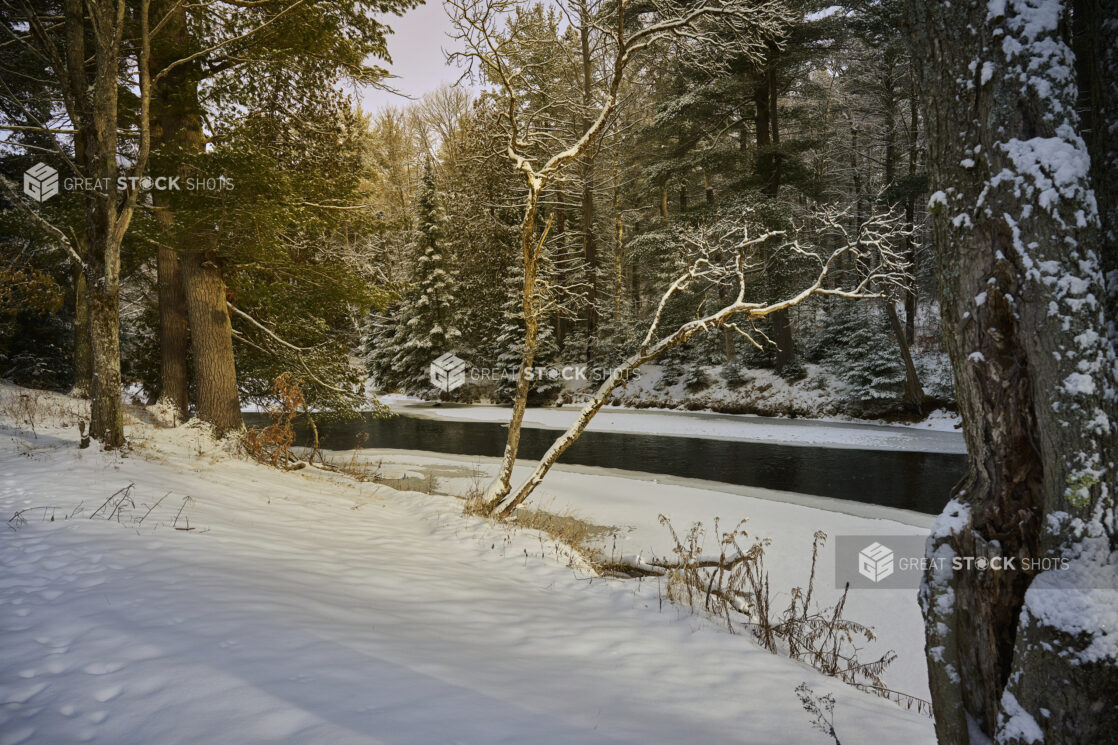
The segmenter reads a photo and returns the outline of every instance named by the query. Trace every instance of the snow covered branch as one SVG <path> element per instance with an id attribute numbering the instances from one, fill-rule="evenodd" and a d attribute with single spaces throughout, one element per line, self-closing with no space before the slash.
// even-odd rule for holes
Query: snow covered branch
<path id="1" fill-rule="evenodd" d="M 742 238 L 729 249 L 708 241 L 709 235 L 701 231 L 686 241 L 693 259 L 663 293 L 658 308 L 640 348 L 615 368 L 583 408 L 574 422 L 549 448 L 526 481 L 515 492 L 489 499 L 483 512 L 505 518 L 530 496 L 560 456 L 575 442 L 616 389 L 626 383 L 640 367 L 694 337 L 716 329 L 730 328 L 760 347 L 752 331 L 746 331 L 737 324 L 738 318 L 752 322 L 782 310 L 797 306 L 817 294 L 851 298 L 883 298 L 891 287 L 904 287 L 907 279 L 907 263 L 899 251 L 904 232 L 900 217 L 890 212 L 873 213 L 854 234 L 845 229 L 847 211 L 824 207 L 791 231 L 770 231 L 750 239 L 747 224 L 741 228 Z M 775 239 L 782 239 L 781 250 L 795 253 L 817 262 L 818 272 L 814 280 L 799 292 L 774 302 L 747 302 L 747 277 L 761 265 L 751 250 Z M 737 283 L 736 297 L 718 309 L 682 324 L 667 334 L 659 335 L 665 309 L 678 292 L 698 281 L 717 283 L 729 276 Z M 827 255 L 811 247 L 838 234 L 846 240 Z M 769 344 L 767 337 L 757 332 Z"/>

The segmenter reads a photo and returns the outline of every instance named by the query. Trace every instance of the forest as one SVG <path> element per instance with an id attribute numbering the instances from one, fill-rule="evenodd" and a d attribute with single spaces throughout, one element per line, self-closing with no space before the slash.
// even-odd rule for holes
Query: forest
<path id="1" fill-rule="evenodd" d="M 509 401 L 515 386 L 523 322 L 517 249 L 526 188 L 502 151 L 506 93 L 480 64 L 459 66 L 474 86 L 441 87 L 417 101 L 363 113 L 344 86 L 363 79 L 341 59 L 323 64 L 324 38 L 305 50 L 269 28 L 255 46 L 290 46 L 264 53 L 235 38 L 253 23 L 239 12 L 205 39 L 181 44 L 231 46 L 192 60 L 192 75 L 170 73 L 151 87 L 150 169 L 212 188 L 141 192 L 121 247 L 121 376 L 148 403 L 163 397 L 185 413 L 192 400 L 218 425 L 236 419 L 232 401 L 259 401 L 281 370 L 297 370 L 317 405 L 343 411 L 356 405 L 342 393 L 368 374 L 377 390 L 468 400 Z M 871 217 L 891 220 L 885 239 L 905 265 L 888 302 L 817 298 L 758 323 L 751 337 L 726 328 L 671 351 L 653 385 L 642 386 L 636 403 L 765 413 L 911 417 L 953 403 L 952 383 L 940 337 L 927 229 L 927 164 L 909 56 L 899 30 L 900 2 L 837 11 L 807 8 L 761 46 L 723 54 L 735 28 L 704 34 L 665 62 L 647 55 L 627 65 L 600 138 L 539 193 L 539 230 L 550 225 L 541 276 L 549 287 L 536 362 L 608 370 L 636 345 L 675 274 L 692 258 L 697 235 L 712 249 L 748 224 L 758 230 L 795 228 L 808 248 L 838 246 Z M 75 294 L 72 261 L 36 216 L 59 228 L 81 217 L 66 193 L 31 215 L 8 209 L 5 245 L 12 281 L 4 339 L 4 375 L 15 381 L 60 389 L 89 388 L 89 353 L 83 350 L 86 301 Z M 518 115 L 533 128 L 532 157 L 579 136 L 597 115 L 614 70 L 609 41 L 586 5 L 564 15 L 558 7 L 514 4 L 494 33 L 508 64 L 523 70 L 513 83 Z M 7 103 L 13 124 L 5 167 L 14 176 L 39 161 L 65 173 L 66 159 L 34 124 L 34 106 L 59 100 L 61 92 L 21 76 Z M 777 300 L 815 278 L 811 260 L 774 244 L 758 247 L 747 291 L 751 300 Z M 427 369 L 431 360 L 449 351 L 491 374 L 449 395 L 430 386 Z M 688 288 L 667 310 L 674 322 L 728 296 L 725 284 L 707 280 Z M 231 305 L 229 328 L 190 336 L 188 317 L 220 302 L 221 291 Z M 570 399 L 545 377 L 532 388 L 533 403 Z M 354 59 L 383 43 L 374 25 L 366 39 L 344 51 Z M 12 65 L 43 65 L 10 43 Z M 134 155 L 138 139 L 121 137 L 119 148 Z M 180 297 L 178 274 L 191 279 Z"/>
<path id="2" fill-rule="evenodd" d="M 324 515 L 367 486 L 392 517 L 382 525 L 356 515 L 335 556 L 317 525 L 303 559 L 276 557 L 310 589 L 319 559 L 393 619 L 410 584 L 368 590 L 340 557 L 406 563 L 442 525 L 446 498 L 473 543 L 610 580 L 654 579 L 660 612 L 666 600 L 842 684 L 843 716 L 804 682 L 790 708 L 811 724 L 786 742 L 848 741 L 859 695 L 905 706 L 860 729 L 869 741 L 897 736 L 945 744 L 1110 743 L 1118 723 L 1118 512 L 1118 199 L 1118 11 L 1102 0 L 851 0 L 443 0 L 438 33 L 392 32 L 428 3 L 396 0 L 0 0 L 0 424 L 13 477 L 0 495 L 19 558 L 32 573 L 42 524 L 100 517 L 136 529 L 174 493 L 179 511 L 153 520 L 177 540 L 208 515 L 238 581 L 256 581 L 240 562 L 262 548 L 238 524 L 241 509 L 313 478 Z M 696 466 L 649 462 L 637 474 L 621 461 L 653 440 L 684 452 L 687 438 L 819 450 L 813 457 L 749 450 L 765 480 L 713 459 L 692 488 L 691 533 L 672 523 L 673 502 L 652 473 L 688 478 Z M 901 605 L 921 628 L 902 632 L 885 599 L 839 582 L 843 534 L 884 534 L 857 556 L 878 562 L 898 535 L 926 538 L 922 568 Z M 806 591 L 788 579 L 789 611 L 775 621 L 763 557 L 774 535 L 801 548 L 786 566 L 809 572 Z M 413 44 L 444 63 L 453 80 L 405 94 L 393 52 Z M 556 742 L 594 741 L 579 714 L 534 701 L 501 740 L 482 724 L 468 742 L 519 741 L 534 706 L 563 720 Z M 55 496 L 41 458 L 91 471 L 112 497 L 84 516 L 87 485 L 68 477 Z M 423 670 L 445 628 L 432 620 L 423 643 L 395 628 L 410 674 Z M 295 741 L 329 738 L 348 716 L 304 692 L 290 694 L 322 720 Z M 875 627 L 842 617 L 849 596 L 901 651 L 900 684 L 884 674 L 898 652 L 873 646 Z M 281 543 L 316 504 L 286 496 L 298 509 L 262 518 Z M 448 437 L 468 421 L 501 425 L 488 449 Z M 461 685 L 472 654 L 491 661 L 491 648 L 468 648 L 438 685 Z M 513 695 L 515 676 L 468 690 L 492 703 Z M 408 742 L 450 742 L 411 720 L 396 733 Z M 614 712 L 618 742 L 647 742 L 629 716 Z M 728 508 L 718 495 L 725 485 L 766 491 Z M 527 548 L 516 530 L 538 530 L 566 548 Z M 486 627 L 484 607 L 456 597 L 474 630 Z M 664 726 L 668 743 L 699 714 L 694 706 Z M 594 461 L 598 433 L 632 437 Z M 625 511 L 586 498 L 611 484 Z M 318 587 L 309 607 L 345 614 Z M 352 648 L 376 646 L 359 628 L 345 627 Z M 637 664 L 608 686 L 626 686 L 649 672 Z M 923 495 L 957 468 L 961 478 L 926 501 Z M 817 564 L 841 592 L 815 591 Z M 598 607 L 604 646 L 619 627 Z M 404 427 L 437 420 L 416 445 Z M 468 719 L 475 707 L 453 704 L 439 716 Z M 214 635 L 239 633 L 253 618 L 240 616 Z M 319 674 L 349 676 L 342 654 Z M 1005 568 L 963 572 L 952 558 Z M 794 668 L 764 663 L 783 687 Z M 742 523 L 721 522 L 713 509 L 740 511 Z M 687 654 L 650 631 L 671 658 Z M 503 588 L 524 580 L 502 564 Z"/>

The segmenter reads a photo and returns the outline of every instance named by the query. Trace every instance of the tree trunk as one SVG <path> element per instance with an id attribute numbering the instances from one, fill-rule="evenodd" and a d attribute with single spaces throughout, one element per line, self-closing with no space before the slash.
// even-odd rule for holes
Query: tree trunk
<path id="1" fill-rule="evenodd" d="M 570 266 L 566 230 L 566 223 L 567 217 L 564 191 L 560 188 L 557 194 L 557 204 L 555 224 L 555 242 L 558 258 L 557 265 L 561 268 L 561 272 L 566 273 L 566 267 Z M 557 346 L 562 349 L 567 333 L 568 320 L 562 308 L 560 308 L 556 310 L 555 337 Z"/>
<path id="2" fill-rule="evenodd" d="M 906 374 L 903 392 L 903 398 L 905 405 L 918 415 L 922 413 L 924 395 L 905 334 L 904 328 L 896 311 L 894 303 L 891 299 L 886 299 L 884 303 L 885 311 L 898 344 Z"/>
<path id="3" fill-rule="evenodd" d="M 522 291 L 522 309 L 525 325 L 525 332 L 521 360 L 517 375 L 517 382 L 504 453 L 497 475 L 487 488 L 484 498 L 486 509 L 491 512 L 505 499 L 511 488 L 511 477 L 519 447 L 521 430 L 531 384 L 528 374 L 533 365 L 538 345 L 539 316 L 537 292 L 538 258 L 535 246 L 536 218 L 538 209 L 539 191 L 530 181 L 525 214 L 521 224 L 520 243 L 524 272 Z"/>
<path id="4" fill-rule="evenodd" d="M 754 95 L 756 143 L 755 173 L 761 183 L 763 193 L 770 197 L 775 198 L 779 192 L 779 187 L 773 153 L 771 116 L 770 77 L 767 70 L 761 70 L 754 82 Z"/>
<path id="5" fill-rule="evenodd" d="M 102 193 L 84 191 L 86 225 L 84 266 L 89 326 L 91 373 L 90 436 L 109 450 L 125 444 L 123 417 L 119 331 L 119 296 L 120 246 L 131 216 L 131 207 L 122 200 L 117 181 L 118 69 L 121 63 L 120 45 L 115 33 L 120 21 L 112 4 L 84 4 L 78 0 L 66 0 L 64 20 L 68 44 L 67 75 L 68 97 L 76 120 L 75 154 L 82 158 L 86 176 L 107 185 Z M 101 29 L 105 42 L 96 46 L 91 65 L 84 52 L 85 17 L 88 12 L 90 23 Z M 141 168 L 148 153 L 141 151 L 138 164 Z"/>
<path id="6" fill-rule="evenodd" d="M 74 381 L 71 395 L 85 398 L 90 396 L 92 384 L 92 361 L 91 338 L 88 298 L 88 287 L 85 274 L 79 267 L 74 273 L 74 297 L 75 311 L 73 348 L 74 364 Z M 87 252 L 81 249 L 80 254 L 84 256 Z"/>
<path id="7" fill-rule="evenodd" d="M 161 397 L 172 404 L 181 418 L 189 416 L 189 394 L 187 356 L 188 334 L 188 318 L 178 244 L 195 242 L 175 221 L 176 200 L 173 193 L 153 192 L 156 218 L 163 230 L 163 242 L 157 252 L 157 272 L 159 304 Z M 186 177 L 191 173 L 189 159 L 204 151 L 201 109 L 197 92 L 197 72 L 193 65 L 185 64 L 173 69 L 156 84 L 153 94 L 152 127 L 153 145 L 156 149 L 155 163 L 162 171 Z M 153 46 L 153 65 L 160 70 L 190 55 L 194 49 L 188 27 L 185 6 L 162 0 L 157 6 L 158 15 L 167 19 Z"/>
<path id="8" fill-rule="evenodd" d="M 781 310 L 773 313 L 771 317 L 773 341 L 776 346 L 775 365 L 777 372 L 784 372 L 794 365 L 796 359 L 791 325 L 788 310 Z"/>
<path id="9" fill-rule="evenodd" d="M 189 415 L 189 396 L 187 359 L 188 323 L 182 273 L 178 257 L 174 249 L 164 246 L 158 248 L 157 264 L 159 300 L 161 397 L 172 404 L 179 417 L 185 420 Z"/>
<path id="10" fill-rule="evenodd" d="M 124 438 L 119 337 L 119 288 L 103 289 L 105 283 L 96 283 L 88 295 L 92 371 L 90 436 L 108 449 L 121 447 L 125 442 Z"/>
<path id="11" fill-rule="evenodd" d="M 243 427 L 239 404 L 235 364 L 225 286 L 218 266 L 200 251 L 191 251 L 183 254 L 181 261 L 184 280 L 195 374 L 198 418 L 212 424 L 218 437 Z"/>
<path id="12" fill-rule="evenodd" d="M 910 347 L 915 341 L 915 324 L 917 308 L 917 296 L 918 284 L 916 279 L 919 269 L 915 238 L 914 234 L 916 198 L 913 188 L 916 172 L 918 145 L 918 107 L 916 91 L 912 90 L 910 94 L 909 148 L 908 157 L 908 174 L 910 182 L 905 207 L 905 220 L 907 231 L 905 238 L 905 256 L 911 268 L 912 281 L 904 296 L 905 316 L 905 340 Z"/>
<path id="13" fill-rule="evenodd" d="M 1118 7 L 1102 0 L 1073 0 L 1072 28 L 1078 83 L 1078 107 L 1084 118 L 1082 128 L 1091 160 L 1091 178 L 1101 220 L 1100 252 L 1104 274 L 1107 278 L 1108 311 L 1112 324 L 1118 323 L 1118 184 L 1114 175 L 1118 170 Z M 1112 325 L 1112 339 L 1118 345 L 1118 325 Z"/>
<path id="14" fill-rule="evenodd" d="M 771 199 L 778 198 L 781 182 L 781 164 L 776 150 L 779 145 L 779 124 L 777 114 L 778 91 L 775 70 L 771 60 L 767 60 L 764 67 L 756 77 L 754 89 L 755 119 L 757 153 L 755 172 L 761 181 L 763 193 Z M 796 360 L 791 320 L 787 310 L 781 310 L 771 314 L 772 340 L 776 346 L 775 367 L 778 373 L 782 373 L 794 366 Z M 770 48 L 769 55 L 776 54 L 774 50 Z"/>
<path id="15" fill-rule="evenodd" d="M 1062 40 L 1063 3 L 1050 3 L 1046 14 L 1021 1 L 997 5 L 909 0 L 908 32 L 924 109 L 933 195 L 930 201 L 945 342 L 951 358 L 971 466 L 928 540 L 929 556 L 949 562 L 926 572 L 920 595 L 925 618 L 927 661 L 939 742 L 968 745 L 971 724 L 1003 745 L 1042 741 L 1048 745 L 1110 742 L 1118 728 L 1118 665 L 1112 654 L 1093 654 L 1109 633 L 1102 619 L 1112 612 L 1106 593 L 1083 592 L 1090 576 L 1113 578 L 1115 466 L 1114 405 L 1105 396 L 1115 385 L 1111 342 L 1098 332 L 1108 321 L 1097 299 L 1105 292 L 1096 255 L 1098 219 L 1085 168 L 1086 148 L 1078 133 L 1075 78 L 1067 73 L 1071 53 Z M 998 571 L 954 570 L 949 561 L 956 556 L 1014 558 L 1017 568 Z M 1066 560 L 1071 569 L 1036 572 L 1025 560 Z"/>
<path id="16" fill-rule="evenodd" d="M 594 337 L 597 333 L 598 319 L 597 295 L 598 277 L 598 258 L 595 232 L 594 173 L 594 150 L 583 153 L 581 178 L 582 184 L 581 225 L 587 284 L 586 299 L 586 362 L 591 362 Z M 581 131 L 586 132 L 590 126 L 589 111 L 592 104 L 592 62 L 589 36 L 592 21 L 586 1 L 579 4 L 579 25 L 582 72 L 582 95 L 583 117 L 580 123 Z"/>

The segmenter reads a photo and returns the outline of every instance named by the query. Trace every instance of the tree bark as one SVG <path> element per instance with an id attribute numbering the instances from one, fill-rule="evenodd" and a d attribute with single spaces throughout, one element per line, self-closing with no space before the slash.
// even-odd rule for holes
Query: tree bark
<path id="1" fill-rule="evenodd" d="M 778 92 L 774 65 L 771 60 L 767 60 L 764 67 L 755 78 L 754 94 L 757 154 L 755 170 L 762 183 L 762 191 L 768 198 L 777 199 L 781 184 L 781 166 L 779 156 L 776 150 L 779 145 L 779 123 L 777 115 Z M 776 346 L 775 369 L 780 374 L 794 366 L 796 359 L 791 320 L 787 310 L 781 310 L 771 314 L 772 340 Z M 770 47 L 769 56 L 777 53 Z"/>
<path id="2" fill-rule="evenodd" d="M 239 403 L 230 319 L 227 307 L 226 291 L 219 267 L 200 251 L 191 251 L 183 254 L 181 261 L 183 273 L 195 373 L 197 417 L 213 425 L 217 437 L 243 427 Z"/>
<path id="3" fill-rule="evenodd" d="M 887 298 L 884 302 L 885 311 L 898 345 L 906 373 L 903 391 L 903 400 L 907 407 L 917 414 L 922 414 L 924 394 L 905 334 L 905 330 L 898 316 L 893 300 Z"/>
<path id="4" fill-rule="evenodd" d="M 909 193 L 905 203 L 905 219 L 907 231 L 905 238 L 905 256 L 911 268 L 913 279 L 904 296 L 905 314 L 905 342 L 910 346 L 915 343 L 915 324 L 917 308 L 917 282 L 916 278 L 919 268 L 914 234 L 916 197 L 912 187 L 915 179 L 918 144 L 918 106 L 915 89 L 910 94 L 909 148 L 908 159 Z"/>
<path id="5" fill-rule="evenodd" d="M 1118 48 L 1118 7 L 1102 0 L 1075 0 L 1072 4 L 1072 33 L 1078 82 L 1078 107 L 1083 117 L 1083 133 L 1091 159 L 1091 177 L 1100 217 L 1100 252 L 1104 274 L 1107 279 L 1108 311 L 1112 324 L 1118 323 L 1118 185 L 1114 175 L 1118 170 Z M 1111 336 L 1118 344 L 1118 326 L 1112 326 Z"/>
<path id="6" fill-rule="evenodd" d="M 97 283 L 88 295 L 92 371 L 90 436 L 100 442 L 107 449 L 118 448 L 124 445 L 124 436 L 120 360 L 119 327 L 119 286 L 112 287 L 107 283 Z"/>
<path id="7" fill-rule="evenodd" d="M 1041 741 L 1048 745 L 1111 741 L 1118 728 L 1118 665 L 1112 655 L 1093 655 L 1090 644 L 1104 637 L 1105 594 L 1077 591 L 1090 575 L 1114 578 L 1115 523 L 1114 405 L 1106 397 L 1115 384 L 1104 311 L 1097 301 L 1104 291 L 1096 253 L 1099 223 L 1085 168 L 1087 150 L 1078 132 L 1075 77 L 1068 74 L 1071 56 L 1062 36 L 1066 6 L 1052 2 L 1046 15 L 1021 0 L 996 5 L 909 0 L 908 33 L 921 94 L 934 193 L 930 202 L 945 344 L 951 357 L 970 466 L 928 541 L 928 556 L 949 562 L 926 572 L 920 594 L 926 627 L 926 648 L 937 733 L 941 743 L 970 744 L 970 723 L 1002 745 Z M 1018 568 L 999 571 L 955 571 L 949 563 L 953 556 L 1013 558 Z M 1065 559 L 1071 570 L 1036 572 L 1025 560 Z M 1061 621 L 1060 607 L 1077 617 L 1075 626 Z"/>
<path id="8" fill-rule="evenodd" d="M 75 126 L 75 155 L 79 157 L 86 176 L 105 187 L 97 192 L 85 190 L 85 255 L 83 259 L 88 310 L 91 371 L 90 436 L 108 449 L 124 446 L 119 324 L 120 249 L 135 205 L 136 191 L 119 190 L 117 154 L 119 71 L 122 62 L 121 43 L 124 19 L 115 3 L 66 0 L 63 19 L 67 41 L 67 56 L 63 69 L 56 70 L 63 85 L 64 101 Z M 148 5 L 140 3 L 138 57 L 141 118 L 146 117 L 150 87 L 148 72 Z M 149 143 L 145 120 L 131 175 L 141 174 L 147 161 Z M 100 37 L 89 60 L 84 49 L 87 12 L 90 24 Z"/>
<path id="9" fill-rule="evenodd" d="M 75 311 L 73 348 L 74 362 L 74 381 L 71 395 L 85 398 L 90 396 L 92 384 L 92 356 L 87 283 L 84 271 L 79 267 L 74 273 L 74 297 Z M 84 256 L 86 252 L 79 249 L 79 254 Z"/>
<path id="10" fill-rule="evenodd" d="M 193 359 L 197 417 L 213 425 L 217 436 L 244 426 L 240 414 L 231 324 L 226 306 L 225 286 L 214 248 L 216 238 L 203 230 L 175 224 L 175 201 L 162 199 L 157 213 L 166 233 L 169 245 L 158 252 L 160 304 L 161 374 L 164 393 L 184 415 L 188 404 L 186 355 L 187 329 Z M 191 172 L 190 160 L 204 152 L 205 145 L 199 89 L 201 73 L 196 62 L 179 65 L 160 80 L 154 95 L 163 166 L 185 176 Z M 190 35 L 186 7 L 175 3 L 154 51 L 161 67 L 190 56 L 197 46 Z"/>
<path id="11" fill-rule="evenodd" d="M 591 360 L 594 337 L 597 332 L 598 320 L 597 294 L 598 276 L 598 256 L 594 224 L 595 220 L 594 184 L 595 150 L 589 149 L 582 155 L 582 166 L 581 225 L 587 284 L 586 331 L 587 336 L 585 357 L 587 362 Z M 579 129 L 584 132 L 590 128 L 589 112 L 593 101 L 592 61 L 589 36 L 592 22 L 587 2 L 579 2 L 579 28 L 582 74 L 582 96 L 583 114 Z"/>
<path id="12" fill-rule="evenodd" d="M 188 322 L 182 272 L 179 259 L 174 249 L 166 246 L 159 246 L 157 262 L 159 301 L 161 398 L 172 404 L 179 417 L 185 420 L 189 415 L 189 396 L 187 359 L 188 339 Z"/>
<path id="13" fill-rule="evenodd" d="M 487 488 L 484 500 L 491 511 L 507 496 L 511 488 L 511 477 L 518 451 L 523 419 L 531 386 L 528 371 L 532 368 L 538 346 L 539 316 L 537 279 L 539 270 L 538 255 L 535 245 L 536 220 L 539 203 L 539 189 L 538 182 L 529 181 L 529 189 L 524 217 L 521 224 L 520 243 L 524 272 L 521 301 L 525 327 L 521 361 L 518 371 L 516 388 L 505 447 L 497 475 Z"/>
<path id="14" fill-rule="evenodd" d="M 163 230 L 163 241 L 157 252 L 157 278 L 159 305 L 161 398 L 169 401 L 183 420 L 189 416 L 188 323 L 185 293 L 177 246 L 184 236 L 176 234 L 174 197 L 171 193 L 152 192 L 156 217 Z M 165 172 L 186 176 L 190 174 L 185 159 L 204 151 L 201 110 L 197 93 L 197 70 L 193 65 L 185 64 L 173 69 L 157 83 L 153 92 L 152 121 L 153 146 L 156 150 L 155 165 Z M 156 6 L 160 18 L 167 18 L 153 48 L 153 65 L 158 71 L 188 56 L 193 48 L 188 28 L 186 7 L 180 3 L 172 5 L 165 0 Z"/>

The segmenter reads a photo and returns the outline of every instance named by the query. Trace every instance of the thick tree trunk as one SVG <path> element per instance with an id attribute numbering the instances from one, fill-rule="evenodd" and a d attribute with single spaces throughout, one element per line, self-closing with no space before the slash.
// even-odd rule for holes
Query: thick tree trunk
<path id="1" fill-rule="evenodd" d="M 775 365 L 777 372 L 782 372 L 794 365 L 796 358 L 791 324 L 788 311 L 782 310 L 773 313 L 771 317 L 773 342 L 776 346 Z"/>
<path id="2" fill-rule="evenodd" d="M 174 249 L 162 245 L 158 250 L 157 260 L 159 300 L 161 397 L 173 405 L 179 416 L 184 419 L 189 415 L 189 400 L 187 354 L 188 344 L 188 322 L 182 273 L 178 257 Z"/>
<path id="3" fill-rule="evenodd" d="M 199 251 L 191 251 L 183 254 L 181 261 L 184 278 L 186 302 L 191 332 L 190 337 L 195 369 L 197 417 L 213 425 L 217 436 L 243 427 L 239 404 L 235 364 L 225 286 L 218 266 Z"/>
<path id="4" fill-rule="evenodd" d="M 124 444 L 119 332 L 119 289 L 103 290 L 103 283 L 97 283 L 88 294 L 92 371 L 90 436 L 100 442 L 104 448 L 118 448 Z"/>
<path id="5" fill-rule="evenodd" d="M 971 466 L 929 539 L 928 556 L 948 562 L 926 572 L 920 595 L 926 626 L 927 657 L 937 733 L 941 742 L 968 745 L 970 723 L 1003 744 L 1067 745 L 1111 741 L 1118 728 L 1118 663 L 1112 653 L 1093 653 L 1107 636 L 1108 595 L 1089 588 L 1115 585 L 1114 458 L 1113 404 L 1105 398 L 1115 385 L 1111 345 L 1103 333 L 1102 276 L 1096 256 L 1098 221 L 1086 171 L 1086 148 L 1078 133 L 1071 55 L 1062 38 L 1063 4 L 1048 3 L 1043 14 L 1024 0 L 1010 0 L 1003 5 L 909 0 L 909 33 L 925 114 L 933 195 L 930 202 L 945 339 L 952 362 Z M 1014 558 L 1017 568 L 998 571 L 953 570 L 950 559 L 963 556 Z M 1067 561 L 1071 569 L 1039 572 L 1024 563 L 1041 559 Z"/>
<path id="6" fill-rule="evenodd" d="M 1100 253 L 1107 282 L 1109 314 L 1112 324 L 1118 323 L 1118 182 L 1114 175 L 1118 172 L 1118 5 L 1102 0 L 1073 0 L 1072 28 L 1078 83 L 1078 106 L 1083 118 L 1083 133 L 1091 159 L 1091 178 L 1100 216 Z M 1118 344 L 1118 326 L 1112 326 L 1112 337 Z"/>
<path id="7" fill-rule="evenodd" d="M 175 221 L 176 195 L 154 192 L 156 217 L 163 230 L 163 244 L 158 248 L 157 263 L 159 304 L 161 397 L 171 403 L 183 419 L 189 415 L 189 372 L 187 362 L 188 318 L 178 244 L 194 242 Z M 153 145 L 156 149 L 155 164 L 160 170 L 186 177 L 190 174 L 188 159 L 204 151 L 201 110 L 197 90 L 198 80 L 195 66 L 187 64 L 176 67 L 158 82 L 153 93 L 152 127 Z M 153 64 L 158 70 L 188 56 L 195 49 L 188 28 L 186 6 L 163 0 L 156 5 L 159 16 L 168 18 L 153 47 Z"/>

